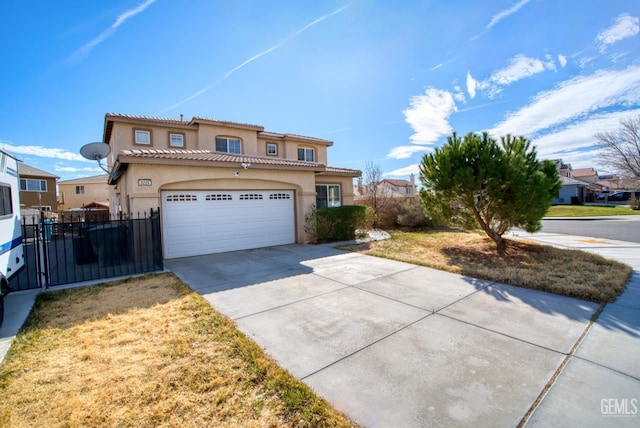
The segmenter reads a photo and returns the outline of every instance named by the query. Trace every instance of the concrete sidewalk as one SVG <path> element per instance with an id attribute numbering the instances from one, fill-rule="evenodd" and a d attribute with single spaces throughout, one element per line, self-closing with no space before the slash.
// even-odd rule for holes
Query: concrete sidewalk
<path id="1" fill-rule="evenodd" d="M 541 243 L 567 249 L 578 249 L 594 253 L 629 264 L 634 271 L 625 291 L 614 303 L 607 304 L 574 353 L 570 356 L 566 365 L 531 417 L 528 426 L 548 426 L 551 420 L 557 426 L 639 426 L 640 420 L 640 244 L 596 238 L 545 233 L 529 234 L 525 232 L 513 232 L 512 237 L 534 240 Z"/>
<path id="2" fill-rule="evenodd" d="M 338 251 L 328 246 L 295 245 L 169 261 L 166 265 L 217 308 L 235 320 L 239 328 L 263 347 L 276 361 L 361 425 L 371 426 L 517 426 L 533 407 L 529 423 L 534 426 L 636 426 L 637 417 L 617 418 L 602 414 L 601 398 L 638 398 L 640 382 L 632 369 L 635 343 L 628 341 L 622 326 L 634 332 L 640 322 L 618 320 L 617 337 L 599 338 L 597 328 L 589 329 L 590 320 L 600 307 L 596 304 L 476 279 L 393 261 Z M 576 391 L 570 379 L 593 382 L 593 390 Z M 588 354 L 597 352 L 604 340 L 610 340 L 610 346 L 599 356 Z M 552 385 L 539 407 L 535 405 L 548 385 Z M 586 340 L 577 345 L 587 330 Z"/>

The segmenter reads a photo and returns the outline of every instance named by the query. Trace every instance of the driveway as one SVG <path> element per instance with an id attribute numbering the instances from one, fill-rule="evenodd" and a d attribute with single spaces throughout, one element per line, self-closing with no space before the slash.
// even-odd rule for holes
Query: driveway
<path id="1" fill-rule="evenodd" d="M 403 426 L 517 426 L 562 365 L 569 360 L 599 305 L 592 303 L 480 280 L 404 263 L 336 250 L 328 246 L 288 245 L 262 249 L 170 260 L 165 265 L 208 300 L 213 306 L 236 321 L 238 328 L 264 348 L 277 362 L 358 423 L 373 427 Z M 566 408 L 566 413 L 578 412 L 598 425 L 609 423 L 634 425 L 636 418 L 602 420 L 600 403 L 576 399 L 576 403 Z M 601 395 L 618 382 L 637 389 L 639 380 L 630 378 L 605 382 Z M 537 419 L 541 426 L 556 425 L 555 420 Z M 585 376 L 584 367 L 577 367 L 577 375 Z"/>

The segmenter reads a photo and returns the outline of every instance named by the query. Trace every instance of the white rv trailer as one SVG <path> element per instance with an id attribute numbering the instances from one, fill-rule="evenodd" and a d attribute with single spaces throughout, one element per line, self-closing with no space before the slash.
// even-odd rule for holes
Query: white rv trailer
<path id="1" fill-rule="evenodd" d="M 4 313 L 4 298 L 9 291 L 8 281 L 13 275 L 17 274 L 24 265 L 24 256 L 20 215 L 19 193 L 20 189 L 17 162 L 16 158 L 5 152 L 0 150 L 0 291 L 0 324 L 1 326 Z"/>

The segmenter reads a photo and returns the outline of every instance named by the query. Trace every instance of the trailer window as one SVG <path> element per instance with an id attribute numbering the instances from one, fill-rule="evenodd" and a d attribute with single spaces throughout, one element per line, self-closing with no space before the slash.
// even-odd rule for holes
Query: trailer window
<path id="1" fill-rule="evenodd" d="M 13 215 L 13 208 L 11 190 L 10 186 L 0 185 L 0 216 Z"/>

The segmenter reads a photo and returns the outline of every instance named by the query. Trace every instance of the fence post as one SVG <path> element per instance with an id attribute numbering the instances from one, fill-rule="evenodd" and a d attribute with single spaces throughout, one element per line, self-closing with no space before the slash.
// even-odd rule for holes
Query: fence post
<path id="1" fill-rule="evenodd" d="M 40 259 L 39 274 L 40 287 L 45 290 L 48 286 L 48 259 L 47 248 L 45 240 L 45 218 L 44 211 L 40 210 L 40 220 L 35 232 L 35 237 L 40 253 L 42 256 Z"/>

